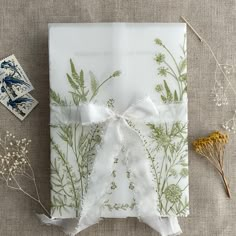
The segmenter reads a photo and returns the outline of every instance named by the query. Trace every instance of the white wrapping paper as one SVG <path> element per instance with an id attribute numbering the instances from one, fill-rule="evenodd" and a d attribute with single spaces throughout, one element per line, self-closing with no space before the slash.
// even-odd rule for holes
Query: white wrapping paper
<path id="1" fill-rule="evenodd" d="M 176 216 L 187 216 L 189 211 L 188 196 L 187 118 L 186 43 L 185 33 L 186 29 L 185 24 L 158 24 L 104 23 L 102 24 L 49 24 L 50 79 L 51 137 L 51 182 L 52 186 L 51 197 L 51 213 L 55 224 L 66 227 L 69 218 L 77 218 L 77 223 L 73 225 L 73 233 L 78 232 L 97 222 L 103 217 L 115 218 L 136 217 L 164 235 L 174 235 L 180 232 Z"/>

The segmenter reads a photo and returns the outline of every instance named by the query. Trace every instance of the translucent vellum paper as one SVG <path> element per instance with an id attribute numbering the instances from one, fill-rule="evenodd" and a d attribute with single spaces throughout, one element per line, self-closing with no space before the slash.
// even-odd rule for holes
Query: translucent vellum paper
<path id="1" fill-rule="evenodd" d="M 106 23 L 102 24 L 49 24 L 50 79 L 51 137 L 51 216 L 56 219 L 54 223 L 63 226 L 63 219 L 78 218 L 74 232 L 78 232 L 97 222 L 102 218 L 115 218 L 136 217 L 164 235 L 174 235 L 181 231 L 176 220 L 176 216 L 187 216 L 189 211 L 188 198 L 188 166 L 187 143 L 187 108 L 186 51 L 185 24 L 156 24 Z"/>

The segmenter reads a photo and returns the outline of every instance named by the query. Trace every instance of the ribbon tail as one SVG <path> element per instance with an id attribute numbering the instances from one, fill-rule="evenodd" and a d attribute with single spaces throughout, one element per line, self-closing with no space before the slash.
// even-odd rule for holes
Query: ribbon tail
<path id="1" fill-rule="evenodd" d="M 181 234 L 182 232 L 182 231 L 178 222 L 178 221 L 177 217 L 169 217 L 148 216 L 144 217 L 141 217 L 141 221 L 149 226 L 161 234 L 161 236 L 176 236 Z"/>
<path id="2" fill-rule="evenodd" d="M 78 232 L 77 227 L 79 220 L 78 218 L 62 219 L 56 219 L 50 218 L 44 214 L 37 214 L 37 216 L 42 223 L 48 225 L 48 226 L 52 225 L 60 227 L 64 232 L 67 235 L 71 236 L 75 236 Z"/>
<path id="3" fill-rule="evenodd" d="M 118 128 L 117 121 L 113 121 L 108 124 L 108 126 L 103 140 L 103 144 L 101 148 L 98 152 L 95 160 L 92 172 L 90 178 L 87 192 L 85 196 L 82 204 L 82 208 L 81 217 L 77 229 L 78 233 L 79 232 L 88 227 L 94 224 L 98 223 L 101 217 L 101 212 L 105 197 L 109 187 L 109 182 L 112 172 L 115 158 L 116 158 L 120 151 L 121 147 L 120 141 L 118 135 Z"/>
<path id="4" fill-rule="evenodd" d="M 126 137 L 126 145 L 131 148 L 127 151 L 126 156 L 126 163 L 128 171 L 131 173 L 131 181 L 134 183 L 135 187 L 133 191 L 136 204 L 138 217 L 141 221 L 145 223 L 158 232 L 163 236 L 178 235 L 182 232 L 178 223 L 177 217 L 161 217 L 161 216 L 157 209 L 157 194 L 154 188 L 152 170 L 150 165 L 150 161 L 144 148 L 141 140 L 138 134 L 131 128 L 127 128 Z"/>

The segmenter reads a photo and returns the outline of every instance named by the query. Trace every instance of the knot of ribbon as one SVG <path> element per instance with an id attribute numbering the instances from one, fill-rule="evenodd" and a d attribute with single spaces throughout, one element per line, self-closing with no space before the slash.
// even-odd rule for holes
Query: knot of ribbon
<path id="1" fill-rule="evenodd" d="M 82 105 L 79 109 L 80 111 L 75 114 L 71 113 L 66 114 L 70 114 L 70 118 L 73 118 L 68 122 L 75 122 L 74 118 L 78 120 L 78 115 L 79 113 L 81 125 L 85 125 L 98 124 L 104 122 L 108 122 L 108 128 L 106 132 L 110 132 L 110 129 L 114 129 L 118 138 L 117 142 L 122 142 L 124 135 L 121 129 L 130 129 L 134 130 L 128 123 L 129 121 L 136 122 L 150 122 L 157 118 L 158 112 L 154 104 L 150 98 L 147 97 L 132 105 L 124 112 L 120 114 L 107 107 L 94 104 L 90 104 Z"/>

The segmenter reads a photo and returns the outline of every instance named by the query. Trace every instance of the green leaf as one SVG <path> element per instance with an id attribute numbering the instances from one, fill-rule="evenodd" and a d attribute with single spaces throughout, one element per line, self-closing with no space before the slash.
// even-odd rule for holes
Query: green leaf
<path id="1" fill-rule="evenodd" d="M 179 70 L 181 74 L 186 68 L 187 64 L 187 60 L 185 57 L 179 64 Z"/>
<path id="2" fill-rule="evenodd" d="M 79 80 L 79 84 L 81 88 L 84 88 L 84 73 L 82 69 L 80 72 Z"/>
<path id="3" fill-rule="evenodd" d="M 79 105 L 80 101 L 81 98 L 79 94 L 69 91 L 71 92 L 69 92 L 72 96 L 72 98 L 75 105 Z"/>
<path id="4" fill-rule="evenodd" d="M 183 162 L 182 161 L 181 166 L 188 166 L 188 163 Z"/>
<path id="5" fill-rule="evenodd" d="M 167 172 L 168 166 L 169 165 L 165 164 L 165 172 Z"/>
<path id="6" fill-rule="evenodd" d="M 96 91 L 98 87 L 98 84 L 95 78 L 95 76 L 91 70 L 89 73 L 90 77 L 91 89 L 92 93 L 94 94 L 98 93 Z"/>
<path id="7" fill-rule="evenodd" d="M 167 97 L 171 95 L 171 92 L 167 84 L 166 80 L 164 80 L 164 85 L 167 95 Z"/>
<path id="8" fill-rule="evenodd" d="M 74 92 L 70 91 L 68 92 L 72 95 L 74 95 L 80 97 L 81 95 L 79 92 L 79 91 Z M 78 92 L 78 93 L 77 94 L 77 92 Z"/>
<path id="9" fill-rule="evenodd" d="M 187 93 L 187 85 L 183 90 L 183 95 L 186 91 Z"/>
<path id="10" fill-rule="evenodd" d="M 71 71 L 73 79 L 78 83 L 79 83 L 79 76 L 76 70 L 73 62 L 72 59 L 70 59 Z"/>
<path id="11" fill-rule="evenodd" d="M 178 101 L 178 97 L 176 89 L 174 92 L 174 101 L 178 102 L 176 101 Z"/>
<path id="12" fill-rule="evenodd" d="M 78 86 L 73 80 L 69 74 L 67 74 L 67 78 L 72 88 L 76 90 L 78 89 Z"/>
<path id="13" fill-rule="evenodd" d="M 166 92 L 166 97 L 167 101 L 171 102 L 173 98 L 173 96 L 170 90 L 166 81 L 164 79 L 163 83 L 164 81 L 164 85 Z"/>
<path id="14" fill-rule="evenodd" d="M 68 138 L 65 134 L 61 133 L 58 133 L 58 134 L 63 141 L 68 142 L 69 142 Z"/>
<path id="15" fill-rule="evenodd" d="M 183 74 L 181 74 L 179 78 L 180 81 L 187 81 L 187 74 L 185 73 Z"/>
<path id="16" fill-rule="evenodd" d="M 60 97 L 59 93 L 57 93 L 51 89 L 50 90 L 50 97 L 52 101 L 58 105 L 62 105 L 63 106 L 67 104 L 66 100 L 64 100 Z"/>
<path id="17" fill-rule="evenodd" d="M 161 98 L 164 103 L 165 101 L 166 103 L 167 99 L 165 96 L 161 95 Z"/>
<path id="18" fill-rule="evenodd" d="M 56 197 L 54 196 L 53 195 L 53 200 L 56 204 L 58 202 Z"/>
<path id="19" fill-rule="evenodd" d="M 88 89 L 84 94 L 86 100 L 86 96 L 88 95 L 89 91 Z"/>

